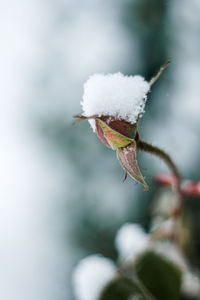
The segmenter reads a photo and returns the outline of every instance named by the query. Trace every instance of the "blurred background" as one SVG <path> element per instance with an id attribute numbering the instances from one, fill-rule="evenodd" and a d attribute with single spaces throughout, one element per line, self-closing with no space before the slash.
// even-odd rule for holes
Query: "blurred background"
<path id="1" fill-rule="evenodd" d="M 0 298 L 6 300 L 55 300 L 74 299 L 71 287 L 71 270 L 80 258 L 92 253 L 100 253 L 115 260 L 117 254 L 113 245 L 114 236 L 121 224 L 128 221 L 140 223 L 148 230 L 150 217 L 150 205 L 158 189 L 152 182 L 152 178 L 157 172 L 166 171 L 165 166 L 158 160 L 143 153 L 139 155 L 140 165 L 145 168 L 143 172 L 151 188 L 150 193 L 144 193 L 142 187 L 136 184 L 129 178 L 123 183 L 123 171 L 118 163 L 114 152 L 104 146 L 93 133 L 87 121 L 72 127 L 73 116 L 81 112 L 80 102 L 83 94 L 83 85 L 89 75 L 99 72 L 121 72 L 127 75 L 142 74 L 148 81 L 166 60 L 170 60 L 171 64 L 152 89 L 146 108 L 146 112 L 139 124 L 140 136 L 146 140 L 160 146 L 171 154 L 187 179 L 200 180 L 200 138 L 200 83 L 200 0 L 87 0 L 83 1 L 69 0 L 32 0 L 28 1 L 0 0 L 0 34 L 1 38 L 0 57 L 0 99 L 1 147 L 0 232 Z"/>

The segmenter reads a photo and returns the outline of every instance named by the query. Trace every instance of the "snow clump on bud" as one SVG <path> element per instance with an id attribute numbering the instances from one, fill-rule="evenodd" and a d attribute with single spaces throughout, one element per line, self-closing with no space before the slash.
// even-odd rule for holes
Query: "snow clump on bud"
<path id="1" fill-rule="evenodd" d="M 81 103 L 83 111 L 83 116 L 89 117 L 93 115 L 97 115 L 98 117 L 105 116 L 111 116 L 119 120 L 124 120 L 132 124 L 135 124 L 140 116 L 144 113 L 145 104 L 150 87 L 149 83 L 145 81 L 143 77 L 138 75 L 134 76 L 126 76 L 119 72 L 114 74 L 96 74 L 92 75 L 84 85 L 84 91 L 83 100 Z M 89 120 L 90 124 L 95 132 L 95 125 L 94 120 Z"/>
<path id="2" fill-rule="evenodd" d="M 116 267 L 113 262 L 109 259 L 99 255 L 91 255 L 81 260 L 74 270 L 73 275 L 73 286 L 75 295 L 77 300 L 98 300 L 100 292 L 105 286 L 115 275 L 116 271 Z"/>
<path id="3" fill-rule="evenodd" d="M 120 260 L 122 261 L 126 260 L 126 261 L 130 260 L 134 260 L 135 257 L 142 251 L 146 249 L 149 242 L 149 234 L 145 233 L 143 229 L 140 225 L 132 223 L 125 223 L 119 230 L 116 236 L 115 241 L 115 245 L 118 251 Z"/>

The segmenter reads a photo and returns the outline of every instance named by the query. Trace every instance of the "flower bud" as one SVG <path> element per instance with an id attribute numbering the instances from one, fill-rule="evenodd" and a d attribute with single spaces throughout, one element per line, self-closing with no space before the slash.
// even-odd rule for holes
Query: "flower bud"
<path id="1" fill-rule="evenodd" d="M 84 91 L 83 100 L 81 103 L 83 111 L 83 115 L 79 116 L 77 122 L 83 120 L 88 120 L 94 131 L 103 143 L 103 144 L 112 149 L 117 151 L 117 155 L 120 163 L 125 170 L 125 174 L 129 173 L 136 181 L 144 185 L 145 190 L 147 191 L 148 187 L 141 173 L 137 162 L 136 151 L 136 144 L 135 140 L 137 133 L 137 122 L 144 112 L 145 103 L 147 99 L 147 95 L 150 89 L 150 85 L 143 77 L 138 75 L 134 76 L 125 76 L 119 72 L 114 74 L 95 74 L 89 78 L 87 82 L 84 85 Z"/>
<path id="2" fill-rule="evenodd" d="M 133 139 L 130 137 L 130 133 L 132 124 L 125 123 L 125 121 L 114 120 L 109 122 L 109 118 L 105 121 L 102 120 L 102 118 L 96 118 L 95 122 L 96 128 L 96 132 L 101 141 L 107 146 L 113 149 L 114 150 L 125 147 L 132 143 Z M 117 130 L 113 129 L 116 128 Z"/>

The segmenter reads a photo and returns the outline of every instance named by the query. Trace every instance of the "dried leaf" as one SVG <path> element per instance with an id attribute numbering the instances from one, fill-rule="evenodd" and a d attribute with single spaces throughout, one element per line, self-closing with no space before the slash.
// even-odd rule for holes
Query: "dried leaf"
<path id="1" fill-rule="evenodd" d="M 132 141 L 131 145 L 127 145 L 129 146 L 123 148 L 119 148 L 117 151 L 117 156 L 120 163 L 124 170 L 135 180 L 143 185 L 145 191 L 149 191 L 149 189 L 147 184 L 145 181 L 143 176 L 140 171 L 139 165 L 138 165 L 136 152 L 137 150 L 135 141 Z"/>

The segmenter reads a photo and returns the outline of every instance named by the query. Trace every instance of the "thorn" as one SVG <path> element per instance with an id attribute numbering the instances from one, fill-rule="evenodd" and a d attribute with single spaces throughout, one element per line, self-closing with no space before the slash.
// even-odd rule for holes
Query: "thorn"
<path id="1" fill-rule="evenodd" d="M 123 181 L 124 183 L 127 178 L 127 171 L 125 171 L 125 175 Z"/>
<path id="2" fill-rule="evenodd" d="M 77 119 L 73 121 L 72 125 L 74 125 L 84 120 L 85 119 L 79 118 L 77 118 Z"/>
<path id="3" fill-rule="evenodd" d="M 166 61 L 160 68 L 156 75 L 150 80 L 149 85 L 151 86 L 155 83 L 162 73 L 168 66 L 170 62 L 171 61 Z"/>

